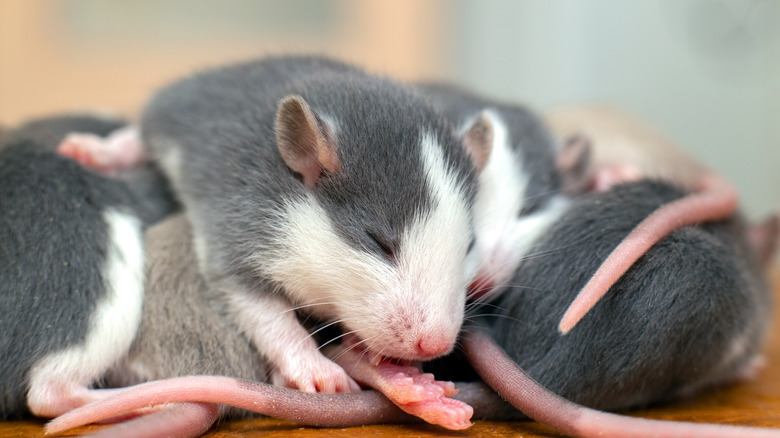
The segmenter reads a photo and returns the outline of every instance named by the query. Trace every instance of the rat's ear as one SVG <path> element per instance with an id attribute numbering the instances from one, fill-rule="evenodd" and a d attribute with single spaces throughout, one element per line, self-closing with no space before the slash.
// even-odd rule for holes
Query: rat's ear
<path id="1" fill-rule="evenodd" d="M 465 149 L 471 158 L 478 173 L 484 168 L 489 158 L 492 149 L 494 138 L 494 125 L 495 121 L 492 115 L 489 111 L 485 110 L 480 113 L 466 130 L 463 135 L 463 142 Z"/>
<path id="2" fill-rule="evenodd" d="M 775 213 L 760 223 L 751 225 L 748 230 L 748 241 L 754 253 L 765 269 L 770 268 L 776 256 L 780 239 L 780 213 Z"/>
<path id="3" fill-rule="evenodd" d="M 315 115 L 305 100 L 300 95 L 292 95 L 285 98 L 280 102 L 275 121 L 275 128 L 277 144 L 281 156 L 289 168 L 302 176 L 304 184 L 309 188 L 313 188 L 323 173 L 334 174 L 340 171 L 341 166 L 336 151 L 334 136 L 326 124 Z"/>
<path id="4" fill-rule="evenodd" d="M 558 153 L 556 160 L 556 166 L 562 178 L 562 188 L 564 192 L 572 194 L 578 194 L 583 193 L 591 188 L 594 176 L 594 171 L 592 155 L 592 148 L 590 138 L 580 132 L 569 136 L 564 141 Z"/>

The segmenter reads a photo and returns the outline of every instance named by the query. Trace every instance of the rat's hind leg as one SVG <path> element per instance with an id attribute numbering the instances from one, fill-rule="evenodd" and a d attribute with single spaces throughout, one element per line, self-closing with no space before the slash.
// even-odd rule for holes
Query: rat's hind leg
<path id="1" fill-rule="evenodd" d="M 145 162 L 147 156 L 140 139 L 137 127 L 128 126 L 115 131 L 105 138 L 89 133 L 71 133 L 61 142 L 57 149 L 58 154 L 74 159 L 84 166 L 106 174 L 111 174 L 136 167 Z"/>

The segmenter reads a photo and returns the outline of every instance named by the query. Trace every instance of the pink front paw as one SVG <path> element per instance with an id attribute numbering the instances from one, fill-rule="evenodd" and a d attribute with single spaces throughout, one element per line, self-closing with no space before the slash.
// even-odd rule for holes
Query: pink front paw
<path id="1" fill-rule="evenodd" d="M 463 430 L 469 428 L 472 424 L 470 420 L 473 415 L 473 408 L 469 405 L 458 400 L 444 397 L 429 399 L 418 402 L 399 405 L 401 409 L 408 413 L 416 416 L 432 424 L 436 424 L 451 430 Z"/>
<path id="2" fill-rule="evenodd" d="M 348 338 L 343 345 L 330 347 L 326 353 L 335 360 L 345 369 L 349 370 L 351 376 L 361 382 L 381 392 L 401 409 L 426 421 L 453 430 L 467 429 L 471 424 L 470 420 L 473 414 L 473 408 L 465 403 L 449 398 L 458 392 L 452 382 L 436 381 L 432 374 L 421 372 L 419 367 L 409 364 L 402 364 L 361 349 L 354 338 Z"/>
<path id="3" fill-rule="evenodd" d="M 297 361 L 286 366 L 278 366 L 271 374 L 271 381 L 274 385 L 289 387 L 312 393 L 318 392 L 322 393 L 359 392 L 360 387 L 340 366 L 320 355 Z"/>
<path id="4" fill-rule="evenodd" d="M 432 373 L 421 373 L 418 368 L 411 366 L 403 366 L 389 363 L 385 363 L 377 367 L 377 371 L 386 382 L 385 396 L 399 403 L 403 404 L 435 399 L 442 397 L 450 397 L 457 394 L 454 383 L 447 381 L 436 381 Z"/>

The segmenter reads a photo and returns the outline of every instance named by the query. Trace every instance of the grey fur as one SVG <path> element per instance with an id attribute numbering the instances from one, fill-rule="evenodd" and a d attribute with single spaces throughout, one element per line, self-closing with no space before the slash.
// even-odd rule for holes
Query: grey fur
<path id="1" fill-rule="evenodd" d="M 246 257 L 273 241 L 274 226 L 284 201 L 304 196 L 304 188 L 281 159 L 275 143 L 274 123 L 278 102 L 287 95 L 300 94 L 317 115 L 334 118 L 338 126 L 337 141 L 342 173 L 324 179 L 314 193 L 343 238 L 362 250 L 381 251 L 363 230 L 387 235 L 386 241 L 398 241 L 408 222 L 429 204 L 418 150 L 420 127 L 426 127 L 438 135 L 447 156 L 466 186 L 470 187 L 472 169 L 452 131 L 452 127 L 414 93 L 389 81 L 373 78 L 354 68 L 323 59 L 291 57 L 265 60 L 210 71 L 179 82 L 161 92 L 146 110 L 141 124 L 144 141 L 163 158 L 169 151 L 167 145 L 173 141 L 182 151 L 182 181 L 173 181 L 191 212 L 194 223 L 203 222 L 215 257 L 209 262 L 242 277 L 252 276 L 253 267 L 241 263 Z"/>
<path id="2" fill-rule="evenodd" d="M 84 168 L 77 163 L 54 153 L 58 135 L 64 135 L 70 122 L 75 129 L 86 130 L 102 135 L 116 128 L 119 122 L 106 122 L 99 118 L 56 118 L 40 120 L 9 133 L 0 152 L 0 333 L 0 418 L 17 417 L 27 412 L 25 398 L 28 388 L 28 371 L 33 364 L 47 355 L 83 341 L 96 302 L 106 294 L 103 269 L 108 245 L 108 230 L 102 214 L 110 208 L 136 215 L 148 220 L 161 216 L 157 205 L 150 206 L 123 183 L 97 174 Z"/>
<path id="3" fill-rule="evenodd" d="M 620 240 L 657 207 L 682 196 L 682 192 L 666 183 L 644 181 L 618 186 L 607 192 L 591 194 L 577 201 L 538 243 L 537 252 L 520 265 L 512 282 L 514 288 L 505 292 L 492 308 L 482 310 L 498 317 L 480 319 L 482 324 L 490 327 L 492 336 L 526 372 L 544 386 L 574 402 L 605 410 L 619 410 L 640 407 L 689 394 L 706 387 L 732 380 L 747 367 L 758 351 L 766 333 L 770 303 L 769 287 L 759 266 L 747 244 L 745 225 L 740 217 L 676 231 L 655 246 L 633 266 L 573 331 L 563 337 L 557 330 L 557 323 L 574 296 Z"/>
<path id="4" fill-rule="evenodd" d="M 198 269 L 193 249 L 190 225 L 183 215 L 176 215 L 150 228 L 145 234 L 144 239 L 147 256 L 145 275 L 145 296 L 142 320 L 135 340 L 127 356 L 105 379 L 106 386 L 127 386 L 147 381 L 189 375 L 209 375 L 226 376 L 255 381 L 266 381 L 267 377 L 263 363 L 249 340 L 240 333 L 233 320 L 224 313 L 218 300 L 207 286 Z"/>
<path id="5" fill-rule="evenodd" d="M 371 237 L 378 236 L 391 247 L 400 240 L 410 221 L 430 208 L 420 150 L 420 132 L 425 129 L 437 137 L 449 166 L 470 198 L 474 190 L 474 169 L 454 131 L 454 127 L 414 91 L 385 79 L 376 78 L 350 66 L 317 57 L 283 57 L 262 60 L 208 71 L 178 82 L 160 92 L 145 111 L 141 124 L 143 141 L 158 155 L 164 165 L 172 152 L 180 154 L 181 169 L 165 167 L 187 209 L 196 233 L 202 233 L 208 253 L 203 272 L 211 282 L 230 277 L 255 290 L 273 290 L 279 286 L 270 284 L 248 260 L 272 257 L 285 249 L 276 247 L 274 238 L 283 215 L 284 203 L 311 194 L 327 213 L 329 221 L 343 239 L 358 250 L 385 256 L 386 250 Z M 302 96 L 322 123 L 334 121 L 337 153 L 342 171 L 321 177 L 316 188 L 307 189 L 283 161 L 277 148 L 274 123 L 280 99 L 293 94 Z"/>
<path id="6" fill-rule="evenodd" d="M 24 123 L 8 133 L 2 140 L 1 146 L 26 142 L 30 148 L 40 151 L 56 152 L 61 141 L 70 133 L 90 133 L 104 137 L 128 125 L 126 120 L 105 116 L 98 116 L 88 113 L 80 114 L 72 113 L 34 119 Z M 180 207 L 167 181 L 154 162 L 150 161 L 138 167 L 126 170 L 111 177 L 124 182 L 134 198 L 135 209 L 146 224 L 151 224 L 157 222 Z"/>
<path id="7" fill-rule="evenodd" d="M 417 86 L 431 101 L 435 107 L 458 126 L 463 125 L 478 115 L 482 110 L 489 109 L 496 111 L 504 121 L 508 130 L 507 135 L 512 150 L 522 158 L 522 167 L 517 171 L 528 175 L 528 187 L 520 215 L 530 214 L 544 208 L 545 204 L 561 190 L 560 176 L 555 166 L 555 140 L 540 117 L 528 108 L 518 104 L 505 102 L 487 98 L 455 85 L 439 83 L 422 83 Z"/>
<path id="8" fill-rule="evenodd" d="M 101 136 L 105 136 L 127 124 L 124 120 L 118 118 L 100 117 L 90 114 L 64 114 L 30 120 L 8 132 L 3 142 L 9 144 L 24 141 L 30 142 L 36 149 L 55 152 L 59 144 L 70 132 L 87 132 Z"/>

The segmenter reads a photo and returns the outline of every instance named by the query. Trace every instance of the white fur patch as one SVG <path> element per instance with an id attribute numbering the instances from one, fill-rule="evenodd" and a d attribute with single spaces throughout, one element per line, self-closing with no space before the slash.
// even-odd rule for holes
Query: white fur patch
<path id="1" fill-rule="evenodd" d="M 402 237 L 394 262 L 390 262 L 351 246 L 338 236 L 325 211 L 312 196 L 290 201 L 280 222 L 277 247 L 287 249 L 280 253 L 259 255 L 256 261 L 267 276 L 281 284 L 290 298 L 298 305 L 313 305 L 305 310 L 317 316 L 341 321 L 348 329 L 355 330 L 369 348 L 380 354 L 403 359 L 420 359 L 419 342 L 451 348 L 461 324 L 465 299 L 464 259 L 470 238 L 470 212 L 459 183 L 447 167 L 440 147 L 432 135 L 423 134 L 422 157 L 433 206 L 431 211 L 420 211 Z"/>
<path id="2" fill-rule="evenodd" d="M 127 353 L 140 323 L 144 291 L 143 281 L 144 267 L 141 226 L 139 220 L 133 216 L 110 209 L 104 213 L 104 219 L 108 227 L 109 242 L 105 265 L 103 269 L 106 295 L 97 305 L 92 316 L 84 344 L 71 347 L 50 355 L 37 362 L 30 371 L 30 389 L 28 393 L 28 405 L 33 413 L 44 416 L 55 416 L 62 413 L 62 409 L 67 408 L 68 397 L 74 397 L 97 379 Z"/>
<path id="3" fill-rule="evenodd" d="M 512 276 L 522 258 L 541 235 L 566 209 L 569 204 L 564 196 L 555 196 L 545 209 L 530 215 L 519 216 L 524 205 L 528 183 L 528 175 L 523 172 L 523 162 L 510 143 L 507 128 L 503 120 L 494 112 L 489 109 L 486 113 L 493 123 L 494 142 L 488 162 L 480 174 L 474 208 L 474 223 L 476 238 L 475 251 L 480 262 L 479 275 L 490 279 L 492 284 L 498 287 Z"/>

